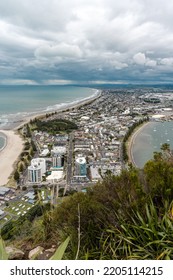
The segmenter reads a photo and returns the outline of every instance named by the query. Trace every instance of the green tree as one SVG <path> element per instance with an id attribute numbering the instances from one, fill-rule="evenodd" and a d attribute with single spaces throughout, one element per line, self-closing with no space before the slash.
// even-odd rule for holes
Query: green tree
<path id="1" fill-rule="evenodd" d="M 154 199 L 154 196 L 157 203 L 158 203 L 160 207 L 164 205 L 164 200 L 166 199 L 171 202 L 173 198 L 173 166 L 172 162 L 169 162 L 163 159 L 163 157 L 160 157 L 160 153 L 159 157 L 155 157 L 154 160 L 151 160 L 146 163 L 144 167 L 144 172 L 146 179 L 148 190 L 150 194 Z"/>
<path id="2" fill-rule="evenodd" d="M 19 173 L 20 171 L 22 173 L 24 169 L 24 166 L 22 162 L 20 162 L 18 166 Z"/>
<path id="3" fill-rule="evenodd" d="M 34 154 L 34 152 L 32 146 L 29 150 L 29 153 L 32 158 Z"/>
<path id="4" fill-rule="evenodd" d="M 161 150 L 164 151 L 170 151 L 170 145 L 168 143 L 164 143 L 163 145 L 162 143 Z"/>
<path id="5" fill-rule="evenodd" d="M 14 176 L 13 176 L 15 181 L 18 181 L 20 177 L 19 172 L 17 170 L 14 172 Z"/>

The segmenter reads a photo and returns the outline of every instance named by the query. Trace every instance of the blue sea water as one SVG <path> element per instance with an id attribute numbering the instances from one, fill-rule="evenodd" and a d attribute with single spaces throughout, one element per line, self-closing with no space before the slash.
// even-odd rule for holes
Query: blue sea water
<path id="1" fill-rule="evenodd" d="M 4 127 L 7 123 L 13 121 L 17 119 L 22 119 L 22 117 L 37 113 L 47 112 L 59 109 L 67 106 L 67 105 L 79 102 L 81 100 L 87 99 L 96 93 L 96 89 L 87 88 L 83 87 L 67 86 L 0 86 L 0 128 Z"/>

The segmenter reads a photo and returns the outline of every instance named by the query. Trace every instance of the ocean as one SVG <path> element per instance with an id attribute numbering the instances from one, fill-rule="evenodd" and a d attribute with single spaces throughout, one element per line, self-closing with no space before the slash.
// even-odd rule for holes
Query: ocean
<path id="1" fill-rule="evenodd" d="M 50 112 L 59 109 L 64 108 L 69 105 L 74 104 L 80 101 L 88 98 L 95 94 L 97 90 L 89 88 L 82 87 L 68 86 L 0 86 L 0 129 L 8 128 L 8 123 L 20 120 L 24 117 L 29 116 L 33 114 Z"/>
<path id="2" fill-rule="evenodd" d="M 95 89 L 83 87 L 71 86 L 35 86 L 27 85 L 25 86 L 0 86 L 0 129 L 9 129 L 14 122 L 17 122 L 28 116 L 35 114 L 51 112 L 71 105 L 76 104 L 80 101 L 88 99 L 95 95 L 98 91 Z M 4 146 L 5 140 L 0 134 L 0 150 Z"/>
<path id="3" fill-rule="evenodd" d="M 173 149 L 173 121 L 165 121 L 163 122 L 151 122 L 149 123 L 141 129 L 139 133 L 135 136 L 134 143 L 132 146 L 132 153 L 135 164 L 140 168 L 144 166 L 147 161 L 153 158 L 153 154 L 155 151 L 157 152 L 161 151 L 160 148 L 162 144 L 166 143 L 170 144 L 170 148 Z"/>

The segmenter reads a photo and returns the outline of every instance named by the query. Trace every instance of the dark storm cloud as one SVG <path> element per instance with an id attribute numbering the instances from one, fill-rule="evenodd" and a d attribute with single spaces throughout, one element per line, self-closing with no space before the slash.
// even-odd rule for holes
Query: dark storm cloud
<path id="1" fill-rule="evenodd" d="M 0 1 L 0 30 L 1 34 L 0 47 L 0 83 L 26 83 L 30 84 L 41 83 L 45 84 L 56 83 L 82 83 L 91 82 L 95 83 L 107 81 L 108 82 L 130 82 L 151 81 L 155 82 L 159 81 L 166 82 L 171 81 L 173 72 L 173 54 L 172 50 L 173 40 L 173 20 L 172 15 L 173 5 L 172 1 L 150 0 L 126 0 L 122 1 L 106 0 L 62 0 L 58 1 L 52 0 L 27 0 L 23 1 L 17 0 Z"/>

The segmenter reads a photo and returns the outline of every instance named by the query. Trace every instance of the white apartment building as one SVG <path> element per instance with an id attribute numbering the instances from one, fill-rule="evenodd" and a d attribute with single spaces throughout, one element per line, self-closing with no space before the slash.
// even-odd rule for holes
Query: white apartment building
<path id="1" fill-rule="evenodd" d="M 34 183 L 40 183 L 42 179 L 42 177 L 41 166 L 37 164 L 33 165 L 32 165 L 28 167 L 28 181 Z"/>
<path id="2" fill-rule="evenodd" d="M 31 164 L 28 168 L 28 181 L 34 183 L 40 183 L 42 181 L 42 177 L 43 175 L 46 171 L 46 164 L 45 159 L 41 158 L 35 158 L 31 160 Z"/>
<path id="3" fill-rule="evenodd" d="M 35 158 L 31 160 L 31 165 L 40 165 L 41 166 L 42 176 L 46 171 L 46 162 L 44 158 Z"/>

